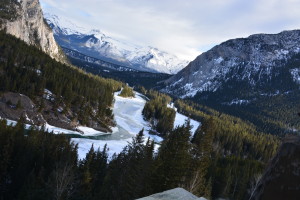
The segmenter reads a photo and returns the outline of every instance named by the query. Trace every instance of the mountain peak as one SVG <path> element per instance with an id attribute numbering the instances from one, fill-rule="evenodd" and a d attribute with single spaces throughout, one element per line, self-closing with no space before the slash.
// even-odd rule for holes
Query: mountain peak
<path id="1" fill-rule="evenodd" d="M 53 15 L 48 13 L 45 17 L 47 22 L 53 30 L 55 35 L 54 36 L 60 45 L 69 49 L 78 51 L 83 54 L 114 63 L 124 65 L 136 70 L 143 71 L 156 72 L 174 74 L 185 67 L 189 61 L 181 60 L 175 56 L 151 46 L 147 46 L 143 47 L 126 41 L 122 41 L 106 35 L 101 30 L 95 29 L 88 30 L 78 26 L 73 22 L 67 19 Z"/>
<path id="2" fill-rule="evenodd" d="M 44 16 L 47 22 L 53 30 L 54 34 L 57 34 L 57 32 L 61 31 L 65 33 L 66 34 L 70 34 L 68 35 L 74 34 L 87 33 L 88 31 L 84 28 L 77 25 L 71 21 L 67 19 L 53 14 L 47 13 L 45 13 Z M 58 28 L 61 28 L 59 31 Z"/>
<path id="3" fill-rule="evenodd" d="M 199 93 L 207 91 L 213 92 L 223 87 L 224 82 L 229 82 L 234 80 L 240 82 L 246 82 L 251 87 L 270 81 L 278 67 L 283 66 L 293 56 L 300 52 L 300 30 L 294 30 L 292 31 L 286 31 L 276 34 L 258 34 L 252 35 L 247 38 L 239 38 L 226 41 L 214 47 L 210 50 L 200 55 L 185 68 L 176 75 L 166 81 L 166 87 L 163 91 L 183 97 L 192 97 Z"/>

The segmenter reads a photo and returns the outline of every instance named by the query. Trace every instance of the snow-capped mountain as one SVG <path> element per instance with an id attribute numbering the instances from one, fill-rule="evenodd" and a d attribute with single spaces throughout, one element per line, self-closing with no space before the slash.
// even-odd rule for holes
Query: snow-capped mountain
<path id="1" fill-rule="evenodd" d="M 183 98 L 189 98 L 199 103 L 238 117 L 251 122 L 257 126 L 259 130 L 273 134 L 281 134 L 287 132 L 299 132 L 300 128 L 300 123 L 296 113 L 299 112 L 300 104 L 299 100 L 300 96 L 300 30 L 294 30 L 292 31 L 286 31 L 276 34 L 258 34 L 252 35 L 247 38 L 242 38 L 229 40 L 214 47 L 210 50 L 200 55 L 185 68 L 175 75 L 166 80 L 162 85 L 161 91 Z"/>
<path id="2" fill-rule="evenodd" d="M 47 13 L 45 13 L 45 19 L 53 30 L 55 38 L 61 46 L 80 52 L 80 53 L 110 62 L 127 66 L 137 70 L 143 71 L 158 72 L 172 74 L 176 73 L 188 65 L 188 61 L 181 60 L 175 56 L 159 50 L 153 47 L 144 47 L 126 42 L 115 39 L 106 35 L 99 30 L 88 30 L 78 26 L 70 20 Z"/>
<path id="3" fill-rule="evenodd" d="M 198 93 L 209 92 L 213 92 L 227 88 L 241 92 L 238 88 L 242 87 L 246 88 L 265 89 L 267 85 L 274 87 L 278 83 L 283 82 L 282 75 L 298 84 L 300 83 L 300 71 L 299 66 L 295 67 L 287 66 L 287 64 L 295 56 L 299 54 L 300 50 L 300 30 L 294 30 L 292 31 L 284 31 L 278 34 L 258 34 L 252 35 L 247 38 L 232 39 L 225 42 L 200 55 L 185 68 L 165 82 L 166 87 L 162 91 L 184 98 L 187 97 L 193 97 Z M 278 86 L 277 90 L 283 86 Z"/>

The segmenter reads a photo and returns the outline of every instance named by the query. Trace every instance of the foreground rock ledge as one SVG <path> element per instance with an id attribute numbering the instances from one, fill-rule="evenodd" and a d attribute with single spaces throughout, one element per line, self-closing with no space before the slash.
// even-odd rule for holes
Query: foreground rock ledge
<path id="1" fill-rule="evenodd" d="M 200 198 L 187 191 L 182 188 L 177 188 L 169 190 L 163 192 L 154 194 L 147 197 L 144 197 L 136 200 L 206 200 L 206 199 L 202 197 Z"/>

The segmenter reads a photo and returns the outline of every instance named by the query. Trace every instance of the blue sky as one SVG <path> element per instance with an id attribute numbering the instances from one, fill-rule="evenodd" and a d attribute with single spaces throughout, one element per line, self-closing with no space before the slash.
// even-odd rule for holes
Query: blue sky
<path id="1" fill-rule="evenodd" d="M 226 40 L 239 37 L 246 37 L 252 34 L 259 33 L 277 33 L 284 30 L 300 29 L 300 0 L 201 0 L 40 0 L 44 11 L 68 18 L 75 22 L 80 26 L 92 29 L 99 29 L 103 32 L 112 37 L 141 45 L 153 46 L 165 51 L 172 53 L 183 59 L 193 60 L 197 55 Z"/>

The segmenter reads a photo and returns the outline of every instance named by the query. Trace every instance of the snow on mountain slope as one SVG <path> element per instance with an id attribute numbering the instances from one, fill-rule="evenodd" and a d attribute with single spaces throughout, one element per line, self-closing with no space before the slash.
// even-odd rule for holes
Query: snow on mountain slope
<path id="1" fill-rule="evenodd" d="M 292 58 L 300 53 L 300 30 L 294 30 L 292 31 L 284 31 L 278 34 L 258 34 L 252 35 L 247 38 L 241 38 L 229 40 L 200 55 L 185 68 L 165 82 L 165 87 L 162 91 L 184 98 L 187 97 L 193 97 L 199 92 L 214 92 L 223 88 L 233 88 L 232 91 L 238 91 L 242 85 L 251 88 L 260 87 L 262 88 L 274 84 L 274 81 L 285 74 L 290 77 L 293 76 L 294 81 L 298 82 L 298 73 L 297 69 L 291 69 L 289 73 L 286 65 Z"/>
<path id="2" fill-rule="evenodd" d="M 44 17 L 48 23 L 48 20 L 52 21 L 50 22 L 56 25 L 52 28 L 54 33 L 54 34 L 58 34 L 61 32 L 62 32 L 67 35 L 76 34 L 86 33 L 87 32 L 85 28 L 78 26 L 72 22 L 66 19 L 57 17 L 57 16 L 49 14 L 50 13 L 44 13 Z"/>
<path id="3" fill-rule="evenodd" d="M 115 39 L 106 35 L 99 30 L 95 29 L 91 30 L 78 26 L 70 20 L 47 13 L 44 16 L 47 22 L 53 30 L 55 38 L 60 45 L 67 48 L 78 51 L 84 54 L 118 64 L 122 64 L 137 70 L 172 74 L 176 73 L 188 65 L 188 61 L 181 60 L 174 55 L 161 51 L 156 48 L 148 46 L 149 47 L 144 47 Z"/>

